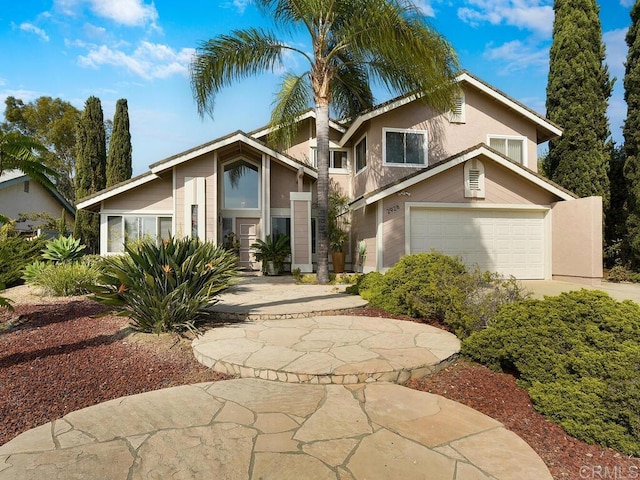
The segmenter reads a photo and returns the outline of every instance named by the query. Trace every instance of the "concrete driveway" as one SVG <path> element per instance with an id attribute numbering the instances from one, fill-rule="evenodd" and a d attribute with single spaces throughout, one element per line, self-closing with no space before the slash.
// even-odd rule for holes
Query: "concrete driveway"
<path id="1" fill-rule="evenodd" d="M 631 300 L 640 303 L 640 284 L 624 283 L 613 283 L 605 281 L 599 286 L 590 286 L 577 283 L 551 280 L 522 280 L 521 283 L 532 294 L 534 298 L 542 298 L 545 296 L 554 296 L 564 292 L 585 289 L 590 289 L 603 291 L 607 293 L 612 297 L 620 301 L 625 300 Z"/>

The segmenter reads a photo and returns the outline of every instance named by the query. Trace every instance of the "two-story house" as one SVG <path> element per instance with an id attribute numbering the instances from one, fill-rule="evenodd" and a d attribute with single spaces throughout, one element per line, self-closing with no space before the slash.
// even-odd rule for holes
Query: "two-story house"
<path id="1" fill-rule="evenodd" d="M 454 111 L 443 113 L 430 109 L 413 96 L 399 97 L 362 114 L 349 123 L 331 122 L 330 178 L 351 198 L 351 243 L 348 261 L 356 261 L 355 244 L 363 239 L 367 244 L 365 271 L 385 271 L 404 255 L 433 249 L 461 256 L 467 263 L 523 279 L 567 279 L 597 284 L 602 275 L 602 201 L 598 196 L 580 199 L 537 173 L 537 145 L 562 134 L 560 127 L 465 71 L 457 77 L 462 91 Z M 101 254 L 121 252 L 124 239 L 192 235 L 208 241 L 221 242 L 232 232 L 239 238 L 241 266 L 253 267 L 250 245 L 255 239 L 283 232 L 291 237 L 291 266 L 310 273 L 315 264 L 315 114 L 310 110 L 299 117 L 297 137 L 288 151 L 277 151 L 266 145 L 268 127 L 249 133 L 239 131 L 150 165 L 149 172 L 81 200 L 76 206 L 101 213 Z"/>

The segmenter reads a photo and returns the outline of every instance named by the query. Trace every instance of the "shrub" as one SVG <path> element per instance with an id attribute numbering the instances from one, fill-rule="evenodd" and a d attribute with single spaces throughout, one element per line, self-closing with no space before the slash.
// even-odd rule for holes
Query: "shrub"
<path id="1" fill-rule="evenodd" d="M 25 268 L 24 277 L 28 284 L 40 288 L 44 295 L 55 296 L 74 296 L 87 294 L 93 289 L 98 282 L 101 274 L 100 270 L 92 266 L 82 262 L 63 262 L 57 263 L 36 261 Z"/>
<path id="2" fill-rule="evenodd" d="M 611 282 L 617 283 L 622 282 L 633 282 L 637 283 L 640 282 L 640 274 L 632 271 L 625 267 L 621 265 L 617 265 L 610 269 L 608 273 L 607 280 Z"/>
<path id="3" fill-rule="evenodd" d="M 80 244 L 80 239 L 75 239 L 70 235 L 67 237 L 61 236 L 57 238 L 47 241 L 45 248 L 42 253 L 42 258 L 55 262 L 73 261 L 78 259 L 83 256 L 83 250 L 87 247 Z"/>
<path id="4" fill-rule="evenodd" d="M 463 353 L 493 369 L 512 371 L 519 377 L 520 384 L 528 389 L 535 407 L 560 425 L 569 433 L 583 440 L 616 448 L 633 455 L 640 455 L 640 345 L 638 341 L 640 330 L 640 305 L 630 301 L 618 302 L 601 292 L 581 290 L 539 300 L 530 300 L 505 306 L 497 314 L 488 328 L 472 335 L 463 342 Z"/>
<path id="5" fill-rule="evenodd" d="M 42 238 L 27 239 L 14 232 L 8 235 L 2 240 L 0 240 L 0 258 L 6 258 L 11 260 L 0 262 L 0 284 L 4 285 L 8 288 L 23 283 L 22 277 L 24 267 L 33 261 L 40 258 L 41 252 L 45 245 L 46 240 Z"/>
<path id="6" fill-rule="evenodd" d="M 359 284 L 358 289 L 362 297 L 369 301 L 371 305 L 396 314 L 404 314 L 414 317 L 433 318 L 451 327 L 459 337 L 464 338 L 474 331 L 486 327 L 502 305 L 525 298 L 524 291 L 515 279 L 506 280 L 494 273 L 482 272 L 477 269 L 470 272 L 459 257 L 452 257 L 435 252 L 406 255 L 384 275 L 375 272 L 365 275 Z"/>
<path id="7" fill-rule="evenodd" d="M 209 308 L 219 301 L 217 297 L 231 285 L 237 271 L 236 263 L 237 257 L 220 246 L 201 242 L 197 239 L 171 239 L 157 245 L 149 242 L 141 244 L 136 252 L 125 245 L 126 255 L 106 258 L 100 287 L 95 289 L 94 299 L 114 307 L 118 315 L 130 317 L 132 328 L 137 331 L 152 333 L 189 330 L 194 332 L 198 322 L 204 320 L 212 314 Z"/>

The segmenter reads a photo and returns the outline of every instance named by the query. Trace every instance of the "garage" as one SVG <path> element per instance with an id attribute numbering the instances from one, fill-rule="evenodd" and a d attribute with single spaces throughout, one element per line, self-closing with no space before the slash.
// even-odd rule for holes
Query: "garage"
<path id="1" fill-rule="evenodd" d="M 468 265 L 476 264 L 483 270 L 490 270 L 506 276 L 511 275 L 520 279 L 544 279 L 546 262 L 545 219 L 546 211 L 540 210 L 495 209 L 475 208 L 430 208 L 412 207 L 410 211 L 409 228 L 409 247 L 411 253 L 427 252 L 433 249 L 451 255 L 460 255 Z"/>

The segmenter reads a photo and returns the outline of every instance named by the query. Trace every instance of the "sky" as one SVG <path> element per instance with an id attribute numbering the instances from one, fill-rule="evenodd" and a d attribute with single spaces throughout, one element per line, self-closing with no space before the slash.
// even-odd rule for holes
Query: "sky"
<path id="1" fill-rule="evenodd" d="M 250 131 L 267 124 L 274 97 L 283 74 L 286 70 L 305 71 L 303 58 L 288 55 L 280 69 L 235 84 L 217 95 L 213 117 L 199 115 L 192 94 L 189 76 L 189 65 L 196 48 L 209 39 L 236 29 L 273 26 L 249 0 L 21 0 L 0 0 L 0 117 L 4 120 L 4 100 L 10 95 L 28 102 L 42 96 L 58 97 L 82 109 L 87 98 L 92 95 L 101 98 L 105 118 L 113 118 L 117 99 L 126 98 L 128 102 L 132 138 L 134 175 L 145 172 L 150 164 L 237 130 Z M 426 21 L 447 38 L 457 52 L 462 67 L 543 115 L 553 20 L 553 0 L 414 0 L 425 16 Z M 630 23 L 629 13 L 634 0 L 598 0 L 610 74 L 617 79 L 608 110 L 613 141 L 622 143 L 622 126 L 626 113 L 622 84 L 627 50 L 625 36 Z M 309 50 L 304 36 L 278 31 L 279 36 L 290 45 Z M 394 96 L 378 87 L 375 100 L 382 102 Z"/>

